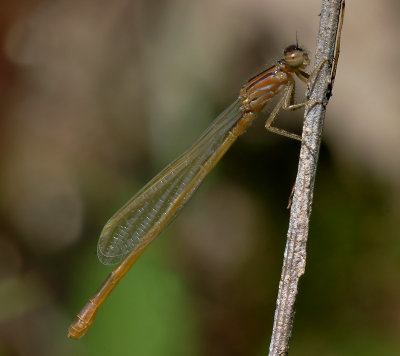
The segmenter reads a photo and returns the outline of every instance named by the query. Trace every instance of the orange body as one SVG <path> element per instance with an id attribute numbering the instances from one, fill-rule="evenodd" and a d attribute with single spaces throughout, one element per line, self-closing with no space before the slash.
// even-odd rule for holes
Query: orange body
<path id="1" fill-rule="evenodd" d="M 283 98 L 272 112 L 271 117 L 267 120 L 266 129 L 289 137 L 300 139 L 296 136 L 280 129 L 269 127 L 281 107 L 287 110 L 292 110 L 305 104 L 292 105 L 292 100 L 294 93 L 294 74 L 304 81 L 308 78 L 308 74 L 302 71 L 309 63 L 307 53 L 296 45 L 291 45 L 284 50 L 284 59 L 279 60 L 276 64 L 249 80 L 242 88 L 238 99 L 222 113 L 216 119 L 199 139 L 192 146 L 187 152 L 162 171 L 158 175 L 111 218 L 103 230 L 100 240 L 106 235 L 107 251 L 120 250 L 121 246 L 127 245 L 127 238 L 138 231 L 144 232 L 137 238 L 139 242 L 130 249 L 120 264 L 109 276 L 104 283 L 78 314 L 76 321 L 69 327 L 69 338 L 80 338 L 85 334 L 92 324 L 98 309 L 104 302 L 115 287 L 147 247 L 174 217 L 185 203 L 192 195 L 202 181 L 241 134 L 243 134 L 254 119 L 265 107 L 271 99 L 284 90 Z M 145 209 L 149 209 L 149 215 L 136 214 Z M 134 231 L 128 231 L 135 223 L 138 228 Z M 170 204 L 159 204 L 169 200 L 165 197 L 170 197 Z M 113 233 L 122 229 L 124 233 Z M 148 205 L 148 201 L 152 201 L 152 205 Z M 159 214 L 160 209 L 165 209 Z"/>
<path id="2" fill-rule="evenodd" d="M 287 65 L 284 60 L 280 60 L 277 65 L 273 66 L 254 77 L 249 80 L 246 85 L 244 85 L 240 92 L 240 95 L 243 100 L 243 107 L 245 112 L 252 112 L 256 114 L 263 110 L 270 99 L 274 97 L 287 87 L 288 83 L 294 81 L 292 74 L 290 73 L 297 70 Z"/>

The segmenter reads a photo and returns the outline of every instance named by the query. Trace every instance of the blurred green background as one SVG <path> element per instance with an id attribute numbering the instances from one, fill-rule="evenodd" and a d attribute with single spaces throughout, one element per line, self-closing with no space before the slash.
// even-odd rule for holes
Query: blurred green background
<path id="1" fill-rule="evenodd" d="M 284 46 L 294 43 L 297 30 L 300 43 L 314 53 L 321 1 L 249 0 L 245 1 L 45 0 L 0 1 L 0 190 L 0 355 L 166 355 L 267 355 L 289 216 L 285 208 L 296 176 L 299 143 L 270 134 L 264 128 L 265 117 L 260 117 L 229 151 L 173 224 L 153 243 L 100 310 L 93 328 L 79 341 L 66 339 L 67 329 L 75 315 L 112 269 L 97 262 L 96 241 L 106 220 L 158 171 L 186 149 L 218 114 L 236 98 L 243 82 L 280 58 Z M 394 0 L 375 2 L 348 1 L 342 40 L 342 50 L 333 96 L 329 104 L 315 190 L 306 273 L 301 281 L 291 346 L 291 355 L 398 355 L 400 351 L 400 170 L 399 69 L 399 4 Z M 299 133 L 303 113 L 281 113 L 278 125 Z M 301 101 L 303 89 L 300 85 L 297 96 Z"/>

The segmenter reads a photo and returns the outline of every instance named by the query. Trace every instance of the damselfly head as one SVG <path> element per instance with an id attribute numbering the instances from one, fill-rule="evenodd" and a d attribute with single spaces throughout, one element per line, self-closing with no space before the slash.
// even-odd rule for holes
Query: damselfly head
<path id="1" fill-rule="evenodd" d="M 308 57 L 308 53 L 304 50 L 297 46 L 297 44 L 295 45 L 291 45 L 285 48 L 284 53 L 284 59 L 287 65 L 294 68 L 303 68 L 307 67 L 310 63 L 310 61 Z"/>

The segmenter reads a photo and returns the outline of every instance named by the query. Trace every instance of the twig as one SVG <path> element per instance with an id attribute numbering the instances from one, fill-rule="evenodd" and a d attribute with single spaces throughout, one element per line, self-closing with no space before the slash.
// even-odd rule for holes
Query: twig
<path id="1" fill-rule="evenodd" d="M 300 153 L 300 158 L 290 214 L 290 219 L 282 272 L 279 287 L 273 330 L 269 352 L 270 356 L 287 355 L 295 310 L 294 308 L 298 289 L 299 278 L 304 274 L 306 262 L 306 245 L 308 234 L 314 185 L 326 107 L 332 91 L 332 79 L 335 73 L 338 51 L 335 58 L 335 47 L 340 48 L 336 42 L 338 30 L 341 26 L 339 24 L 340 12 L 344 10 L 344 0 L 323 0 L 315 60 L 315 68 L 322 66 L 320 71 L 312 79 L 307 90 L 307 97 L 315 104 L 307 105 L 305 112 L 305 119 L 303 129 L 303 142 Z"/>

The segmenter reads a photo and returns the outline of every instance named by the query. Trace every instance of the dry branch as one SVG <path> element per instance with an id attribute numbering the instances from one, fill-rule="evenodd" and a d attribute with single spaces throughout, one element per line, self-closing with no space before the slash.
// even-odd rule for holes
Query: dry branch
<path id="1" fill-rule="evenodd" d="M 269 356 L 288 355 L 290 338 L 292 330 L 299 279 L 304 274 L 306 262 L 306 248 L 313 195 L 314 185 L 326 107 L 332 91 L 332 79 L 335 74 L 335 51 L 339 22 L 343 0 L 323 0 L 322 5 L 320 24 L 315 57 L 315 68 L 322 65 L 321 69 L 310 81 L 307 91 L 307 98 L 314 103 L 307 106 L 305 112 L 305 117 L 298 170 L 290 214 L 290 219 L 286 245 L 275 314 L 273 330 L 269 352 Z"/>

